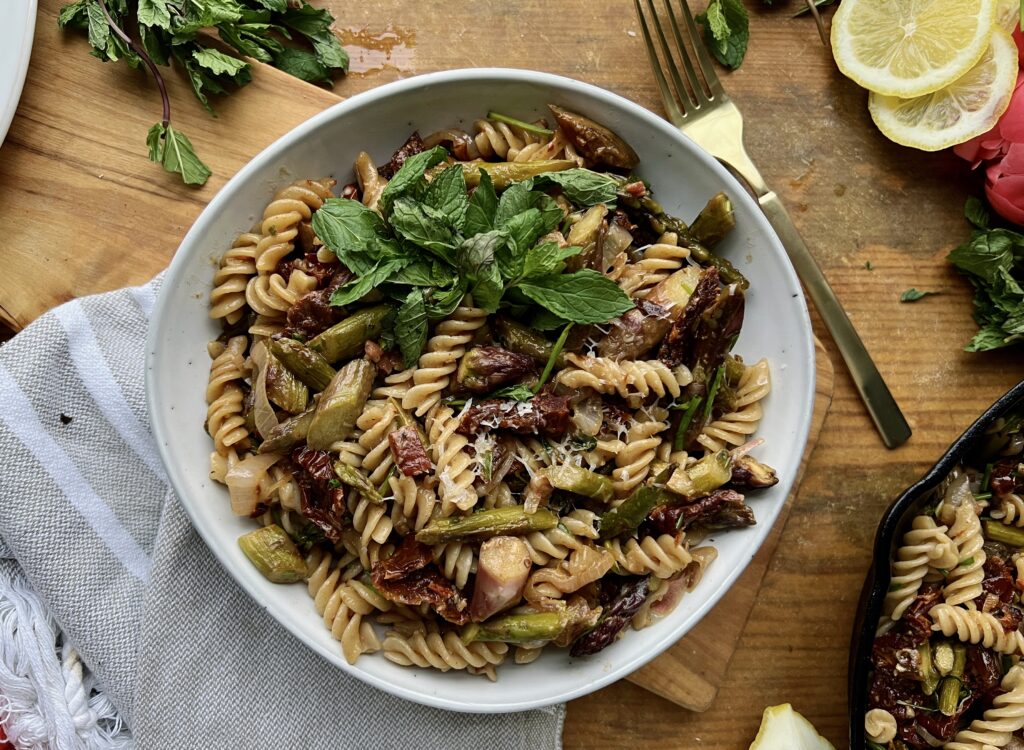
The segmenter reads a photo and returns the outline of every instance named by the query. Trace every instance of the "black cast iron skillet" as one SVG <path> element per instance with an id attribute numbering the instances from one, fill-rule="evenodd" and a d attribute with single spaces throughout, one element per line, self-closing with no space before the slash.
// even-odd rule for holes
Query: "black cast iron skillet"
<path id="1" fill-rule="evenodd" d="M 863 718 L 866 712 L 871 649 L 884 598 L 890 583 L 890 567 L 899 539 L 919 510 L 933 499 L 936 490 L 956 466 L 968 460 L 980 445 L 985 432 L 996 420 L 1024 409 L 1024 380 L 998 400 L 961 435 L 928 473 L 899 497 L 883 515 L 878 527 L 873 552 L 873 562 L 866 578 L 852 635 L 848 683 L 848 700 L 850 724 L 849 738 L 851 750 L 863 750 L 866 746 Z"/>

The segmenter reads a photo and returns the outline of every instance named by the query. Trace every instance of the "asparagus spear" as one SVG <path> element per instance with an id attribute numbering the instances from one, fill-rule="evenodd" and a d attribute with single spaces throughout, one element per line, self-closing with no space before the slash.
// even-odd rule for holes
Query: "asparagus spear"
<path id="1" fill-rule="evenodd" d="M 362 471 L 339 461 L 334 464 L 335 473 L 342 483 L 356 490 L 370 502 L 380 505 L 384 503 L 384 499 L 380 492 L 373 485 Z"/>
<path id="2" fill-rule="evenodd" d="M 725 194 L 720 192 L 711 198 L 691 225 L 689 229 L 691 236 L 706 248 L 713 249 L 735 226 L 735 219 L 731 202 Z"/>
<path id="3" fill-rule="evenodd" d="M 1009 546 L 1020 548 L 1024 548 L 1024 529 L 1004 525 L 1003 523 L 985 518 L 983 522 L 985 538 L 1005 544 Z"/>
<path id="4" fill-rule="evenodd" d="M 512 351 L 528 355 L 540 364 L 546 364 L 550 357 L 554 344 L 546 338 L 542 334 L 514 321 L 500 316 L 497 320 L 497 330 L 506 347 Z M 565 363 L 563 355 L 559 355 L 555 363 L 557 367 L 563 367 Z"/>
<path id="5" fill-rule="evenodd" d="M 918 647 L 920 657 L 922 689 L 926 695 L 932 695 L 938 686 L 942 676 L 949 673 L 952 669 L 954 660 L 953 650 L 948 642 L 942 642 L 937 645 L 934 657 L 928 640 Z M 948 651 L 948 664 L 946 664 L 946 651 Z M 935 666 L 940 667 L 937 672 Z"/>
<path id="6" fill-rule="evenodd" d="M 239 545 L 246 556 L 265 578 L 275 583 L 292 583 L 302 580 L 306 575 L 306 564 L 297 547 L 285 531 L 275 523 L 242 535 L 238 540 Z"/>
<path id="7" fill-rule="evenodd" d="M 487 641 L 492 642 L 496 641 L 519 644 L 529 644 L 553 640 L 564 631 L 569 619 L 566 611 L 558 611 L 509 615 L 480 623 L 472 623 L 463 630 L 461 638 L 466 645 L 474 642 Z"/>
<path id="8" fill-rule="evenodd" d="M 307 443 L 310 447 L 319 450 L 327 450 L 334 442 L 345 439 L 352 433 L 356 420 L 363 409 L 371 391 L 376 370 L 375 365 L 364 359 L 351 361 L 338 371 L 332 381 L 322 393 L 314 416 L 308 430 Z"/>
<path id="9" fill-rule="evenodd" d="M 940 712 L 948 717 L 955 714 L 958 706 L 963 673 L 966 665 L 967 650 L 965 644 L 957 643 L 952 646 L 954 658 L 952 668 L 947 676 L 943 678 L 939 686 L 938 707 Z"/>
<path id="10" fill-rule="evenodd" d="M 568 160 L 540 160 L 527 162 L 487 162 L 479 161 L 461 162 L 467 187 L 476 187 L 479 183 L 481 170 L 487 171 L 490 176 L 495 189 L 505 188 L 514 183 L 545 173 L 567 170 L 576 166 L 575 162 Z"/>
<path id="11" fill-rule="evenodd" d="M 363 348 L 366 341 L 377 337 L 382 333 L 384 320 L 392 311 L 391 305 L 379 305 L 374 307 L 362 309 L 316 336 L 308 344 L 308 348 L 321 355 L 329 363 L 333 363 L 356 356 Z"/>
<path id="12" fill-rule="evenodd" d="M 646 518 L 653 508 L 670 501 L 668 493 L 656 486 L 645 485 L 637 488 L 634 493 L 618 506 L 602 515 L 600 521 L 600 539 L 606 539 L 611 538 L 636 529 Z"/>
<path id="13" fill-rule="evenodd" d="M 728 451 L 722 450 L 707 455 L 688 469 L 678 468 L 668 482 L 667 487 L 672 491 L 688 499 L 695 499 L 706 495 L 730 481 L 732 477 L 732 460 Z"/>
<path id="14" fill-rule="evenodd" d="M 276 452 L 288 450 L 306 439 L 311 424 L 317 407 L 313 406 L 302 413 L 285 419 L 269 432 L 264 441 L 259 445 L 258 453 Z"/>
<path id="15" fill-rule="evenodd" d="M 306 410 L 309 399 L 309 391 L 305 384 L 298 379 L 295 374 L 270 352 L 267 357 L 267 367 L 266 388 L 268 399 L 282 409 L 290 414 L 299 414 Z"/>
<path id="16" fill-rule="evenodd" d="M 272 354 L 301 381 L 315 392 L 324 390 L 334 376 L 336 371 L 322 356 L 297 341 L 291 339 L 284 338 L 277 340 L 271 340 L 270 347 Z"/>
<path id="17" fill-rule="evenodd" d="M 456 540 L 479 540 L 501 535 L 519 535 L 554 528 L 558 522 L 558 516 L 546 509 L 539 509 L 533 513 L 527 513 L 522 505 L 517 505 L 477 512 L 468 516 L 433 519 L 430 523 L 416 534 L 416 538 L 419 542 L 430 545 Z"/>
<path id="18" fill-rule="evenodd" d="M 541 472 L 551 483 L 555 488 L 594 499 L 604 503 L 611 501 L 615 495 L 612 480 L 607 477 L 574 465 L 566 464 L 543 469 Z"/>

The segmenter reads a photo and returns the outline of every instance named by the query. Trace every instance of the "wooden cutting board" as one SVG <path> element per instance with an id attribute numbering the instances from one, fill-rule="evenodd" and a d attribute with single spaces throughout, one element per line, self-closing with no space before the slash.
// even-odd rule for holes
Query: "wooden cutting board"
<path id="1" fill-rule="evenodd" d="M 41 0 L 33 56 L 19 110 L 0 155 L 0 218 L 6 229 L 0 287 L 0 318 L 17 331 L 43 312 L 73 297 L 144 282 L 165 267 L 188 227 L 222 184 L 264 146 L 312 115 L 342 99 L 260 64 L 244 94 L 217 102 L 218 119 L 211 119 L 198 107 L 178 75 L 168 76 L 176 127 L 187 134 L 215 174 L 203 189 L 190 189 L 145 160 L 145 132 L 159 116 L 159 100 L 150 79 L 123 66 L 103 65 L 88 57 L 85 39 L 57 31 L 58 0 Z M 791 496 L 763 547 L 728 594 L 703 621 L 671 649 L 627 679 L 682 706 L 699 711 L 708 708 L 715 697 L 749 615 L 792 504 Z M 833 392 L 833 370 L 821 343 L 817 344 L 817 395 L 814 418 L 800 473 L 813 450 Z"/>

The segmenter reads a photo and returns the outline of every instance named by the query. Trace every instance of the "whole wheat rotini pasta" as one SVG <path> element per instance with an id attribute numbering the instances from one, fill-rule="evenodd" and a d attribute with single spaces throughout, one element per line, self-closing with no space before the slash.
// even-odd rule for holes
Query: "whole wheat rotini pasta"
<path id="1" fill-rule="evenodd" d="M 960 506 L 956 512 L 955 520 L 948 534 L 957 547 L 958 564 L 950 571 L 944 593 L 945 601 L 952 605 L 968 603 L 982 594 L 983 568 L 986 556 L 981 524 L 975 507 L 973 503 Z"/>
<path id="2" fill-rule="evenodd" d="M 774 471 L 749 455 L 757 422 L 735 414 L 761 414 L 767 363 L 745 368 L 715 327 L 741 325 L 744 281 L 738 271 L 692 258 L 689 223 L 663 214 L 641 178 L 625 179 L 637 164 L 629 144 L 605 133 L 603 146 L 592 139 L 604 131 L 582 116 L 552 107 L 553 122 L 490 113 L 466 130 L 455 127 L 411 138 L 393 155 L 359 152 L 351 173 L 321 180 L 300 180 L 277 190 L 253 231 L 240 233 L 213 273 L 210 315 L 225 331 L 212 345 L 207 424 L 213 443 L 210 476 L 226 485 L 232 511 L 257 523 L 238 543 L 253 565 L 273 583 L 305 582 L 315 611 L 349 662 L 375 652 L 398 664 L 495 678 L 505 660 L 525 668 L 550 646 L 583 657 L 615 641 L 623 630 L 648 626 L 672 610 L 699 582 L 718 552 L 712 546 L 688 547 L 713 527 L 750 525 L 745 493 L 774 482 Z M 601 617 L 608 600 L 629 594 L 633 610 L 623 617 Z M 729 514 L 680 518 L 681 508 L 713 507 L 727 497 Z M 707 204 L 723 225 L 733 220 L 727 199 Z M 716 453 L 708 441 L 736 446 L 742 434 L 743 450 Z"/>
<path id="3" fill-rule="evenodd" d="M 892 577 L 884 606 L 884 613 L 894 620 L 900 619 L 906 609 L 913 601 L 929 568 L 951 569 L 960 561 L 956 546 L 946 533 L 946 527 L 937 525 L 932 516 L 920 515 L 915 518 L 911 529 L 903 536 L 903 544 L 897 551 L 892 567 Z"/>

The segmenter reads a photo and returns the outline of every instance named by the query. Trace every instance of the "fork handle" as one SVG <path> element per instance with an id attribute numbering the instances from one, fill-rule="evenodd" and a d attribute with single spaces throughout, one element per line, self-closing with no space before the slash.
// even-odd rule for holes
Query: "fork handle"
<path id="1" fill-rule="evenodd" d="M 779 237 L 797 273 L 835 342 L 867 409 L 887 447 L 894 448 L 904 443 L 911 435 L 911 429 L 855 329 L 777 195 L 769 190 L 758 199 L 764 213 Z"/>

